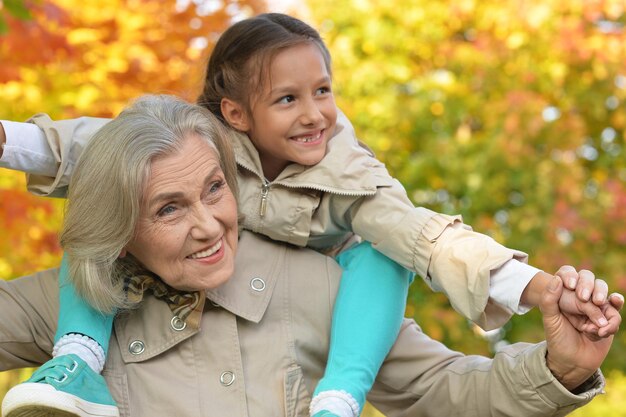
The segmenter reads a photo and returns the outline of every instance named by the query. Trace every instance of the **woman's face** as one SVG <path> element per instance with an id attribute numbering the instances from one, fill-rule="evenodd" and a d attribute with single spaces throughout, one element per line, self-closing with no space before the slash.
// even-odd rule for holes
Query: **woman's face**
<path id="1" fill-rule="evenodd" d="M 148 269 L 158 275 L 171 287 L 182 290 L 193 291 L 215 288 L 229 279 L 233 273 L 238 234 L 236 201 L 227 184 L 216 153 L 206 142 L 196 135 L 190 135 L 185 138 L 181 149 L 172 154 L 156 158 L 152 163 L 151 170 L 134 239 L 125 248 Z"/>

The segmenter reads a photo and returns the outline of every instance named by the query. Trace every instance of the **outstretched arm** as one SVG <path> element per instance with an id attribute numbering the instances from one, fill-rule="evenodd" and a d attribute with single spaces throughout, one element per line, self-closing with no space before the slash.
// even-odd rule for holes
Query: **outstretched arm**
<path id="1" fill-rule="evenodd" d="M 18 278 L 8 281 L 0 280 L 0 313 L 2 317 L 0 321 L 0 371 L 28 367 L 38 366 L 50 359 L 53 345 L 53 337 L 57 322 L 58 308 L 58 268 L 39 272 L 27 277 Z"/>
<path id="2" fill-rule="evenodd" d="M 596 367 L 602 362 L 610 345 L 609 338 L 594 342 L 583 336 L 581 337 L 592 346 L 603 346 L 599 356 L 585 366 L 584 371 L 568 384 L 569 370 L 582 366 L 571 355 L 561 341 L 550 347 L 550 369 L 547 365 L 546 358 L 548 344 L 544 342 L 536 344 L 516 343 L 504 347 L 496 353 L 493 359 L 481 356 L 466 356 L 448 349 L 440 343 L 428 338 L 413 323 L 405 322 L 398 339 L 382 367 L 368 400 L 388 417 L 462 415 L 470 410 L 472 415 L 511 417 L 517 416 L 540 417 L 561 417 L 586 404 L 603 391 L 604 379 Z M 579 354 L 587 354 L 584 350 L 578 349 Z M 555 340 L 551 333 L 550 338 L 552 344 Z M 563 385 L 555 375 L 568 385 Z"/>
<path id="3" fill-rule="evenodd" d="M 0 167 L 22 171 L 30 174 L 28 178 L 28 187 L 30 191 L 38 195 L 47 195 L 59 197 L 63 197 L 71 176 L 73 166 L 94 132 L 107 123 L 109 119 L 86 118 L 58 121 L 53 121 L 47 115 L 39 114 L 29 120 L 30 124 L 7 121 L 1 122 L 3 132 L 0 140 L 5 144 L 4 155 L 4 161 L 0 161 Z"/>
<path id="4" fill-rule="evenodd" d="M 563 416 L 586 403 L 603 391 L 604 379 L 598 369 L 606 357 L 614 336 L 593 339 L 577 329 L 558 305 L 565 292 L 561 277 L 554 277 L 548 283 L 539 301 L 547 341 L 535 345 L 520 343 L 505 346 L 491 359 L 479 356 L 463 356 L 430 339 L 413 326 L 406 323 L 379 374 L 369 400 L 386 415 L 393 416 L 421 415 L 426 416 L 452 415 L 460 409 L 473 411 L 476 415 L 552 417 Z M 623 297 L 614 296 L 611 303 L 601 307 L 610 324 L 618 328 L 621 322 L 620 311 L 623 305 Z"/>

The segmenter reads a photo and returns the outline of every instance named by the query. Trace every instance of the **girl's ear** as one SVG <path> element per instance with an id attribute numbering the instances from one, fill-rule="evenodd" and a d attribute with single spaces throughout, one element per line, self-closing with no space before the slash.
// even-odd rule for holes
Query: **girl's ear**
<path id="1" fill-rule="evenodd" d="M 117 257 L 121 258 L 124 258 L 127 254 L 127 249 L 125 248 L 121 250 L 119 256 Z"/>
<path id="2" fill-rule="evenodd" d="M 242 132 L 246 132 L 250 129 L 250 125 L 248 119 L 247 113 L 240 104 L 230 99 L 226 98 L 222 98 L 221 103 L 221 112 L 224 118 L 229 125 L 237 130 Z"/>

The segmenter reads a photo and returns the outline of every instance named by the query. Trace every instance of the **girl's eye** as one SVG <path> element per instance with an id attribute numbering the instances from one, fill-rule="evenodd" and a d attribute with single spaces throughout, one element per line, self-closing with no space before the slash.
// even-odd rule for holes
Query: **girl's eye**
<path id="1" fill-rule="evenodd" d="M 316 95 L 320 95 L 327 94 L 331 92 L 331 90 L 330 88 L 325 86 L 326 87 L 321 87 L 316 90 Z"/>
<path id="2" fill-rule="evenodd" d="M 295 99 L 296 98 L 292 95 L 288 95 L 283 97 L 278 100 L 278 103 L 283 104 L 287 104 L 293 102 Z"/>
<path id="3" fill-rule="evenodd" d="M 161 217 L 173 214 L 176 210 L 177 210 L 175 206 L 171 205 L 167 205 L 163 207 L 158 211 L 157 216 Z"/>

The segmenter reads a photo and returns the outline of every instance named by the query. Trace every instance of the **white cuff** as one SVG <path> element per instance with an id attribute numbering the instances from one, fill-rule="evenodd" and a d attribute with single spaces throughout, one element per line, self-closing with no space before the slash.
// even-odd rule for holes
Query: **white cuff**
<path id="1" fill-rule="evenodd" d="M 499 268 L 491 272 L 490 289 L 490 298 L 496 303 L 507 308 L 511 311 L 517 314 L 524 314 L 530 310 L 533 306 L 520 305 L 521 296 L 524 290 L 532 278 L 541 270 L 514 259 L 511 259 L 504 264 Z"/>
<path id="2" fill-rule="evenodd" d="M 3 148 L 2 158 L 0 158 L 0 167 L 25 172 L 31 174 L 53 177 L 57 176 L 58 164 L 42 130 L 36 124 L 0 120 L 4 129 L 6 136 L 6 143 Z"/>

